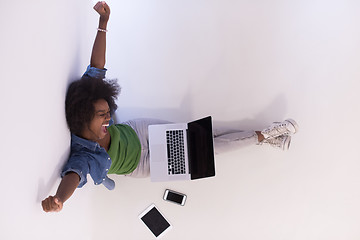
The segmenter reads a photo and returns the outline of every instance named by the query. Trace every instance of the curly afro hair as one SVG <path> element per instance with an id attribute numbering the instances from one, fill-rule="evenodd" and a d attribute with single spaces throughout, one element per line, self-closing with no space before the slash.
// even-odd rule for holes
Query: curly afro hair
<path id="1" fill-rule="evenodd" d="M 106 80 L 84 76 L 80 79 L 70 84 L 67 91 L 65 103 L 65 107 L 66 119 L 70 132 L 76 135 L 81 136 L 84 126 L 90 123 L 93 118 L 95 113 L 94 104 L 97 100 L 102 99 L 106 100 L 110 108 L 111 115 L 116 111 L 117 107 L 115 102 L 119 94 L 121 89 L 116 80 Z"/>

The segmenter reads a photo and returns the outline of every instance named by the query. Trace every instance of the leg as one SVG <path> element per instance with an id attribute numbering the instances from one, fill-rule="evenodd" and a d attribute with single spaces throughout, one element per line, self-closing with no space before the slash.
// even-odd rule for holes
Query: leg
<path id="1" fill-rule="evenodd" d="M 240 131 L 236 130 L 232 131 L 222 131 L 214 130 L 214 139 L 215 151 L 217 154 L 234 150 L 247 146 L 255 144 L 260 145 L 265 144 L 284 150 L 288 150 L 290 145 L 291 140 L 291 136 L 297 132 L 299 128 L 298 124 L 292 119 L 288 119 L 282 122 L 275 122 L 267 128 L 262 131 Z"/>
<path id="2" fill-rule="evenodd" d="M 214 143 L 215 153 L 218 154 L 229 152 L 248 146 L 252 145 L 260 143 L 259 142 L 260 138 L 262 136 L 260 132 L 252 131 L 223 131 L 215 130 L 214 133 Z"/>

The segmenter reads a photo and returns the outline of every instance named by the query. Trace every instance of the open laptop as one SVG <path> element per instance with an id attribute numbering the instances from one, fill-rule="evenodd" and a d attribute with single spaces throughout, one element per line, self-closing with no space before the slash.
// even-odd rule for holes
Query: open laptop
<path id="1" fill-rule="evenodd" d="M 192 180 L 215 176 L 215 166 L 213 140 L 212 123 L 211 116 L 199 120 L 188 123 L 149 125 L 149 132 L 150 167 L 151 181 L 164 181 L 187 180 Z"/>

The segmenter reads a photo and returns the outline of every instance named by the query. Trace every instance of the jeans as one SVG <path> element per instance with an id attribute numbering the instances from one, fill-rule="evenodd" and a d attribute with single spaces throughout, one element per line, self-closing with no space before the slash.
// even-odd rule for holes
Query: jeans
<path id="1" fill-rule="evenodd" d="M 213 128 L 214 140 L 214 149 L 216 154 L 219 154 L 235 150 L 251 145 L 258 144 L 258 139 L 257 135 L 254 130 L 249 131 L 233 130 L 224 130 Z M 122 123 L 128 125 L 133 128 L 139 138 L 142 147 L 141 151 L 141 155 L 138 167 L 131 173 L 125 176 L 141 178 L 150 176 L 149 148 L 148 143 L 149 143 L 148 130 L 148 125 L 162 124 L 171 123 L 163 120 L 153 119 L 143 119 L 136 119 L 127 121 Z"/>

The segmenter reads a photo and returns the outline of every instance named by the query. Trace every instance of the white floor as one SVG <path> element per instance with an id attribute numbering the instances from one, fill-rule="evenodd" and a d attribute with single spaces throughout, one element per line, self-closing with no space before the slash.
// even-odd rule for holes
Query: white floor
<path id="1" fill-rule="evenodd" d="M 261 129 L 270 123 L 291 117 L 297 120 L 301 128 L 299 133 L 294 136 L 290 151 L 284 152 L 264 146 L 254 146 L 216 157 L 217 177 L 193 182 L 152 183 L 147 179 L 133 179 L 115 175 L 116 189 L 111 192 L 100 186 L 93 185 L 91 178 L 85 187 L 76 191 L 61 213 L 49 214 L 42 212 L 40 203 L 43 198 L 54 194 L 60 180 L 59 172 L 68 155 L 70 138 L 64 115 L 64 100 L 68 82 L 81 76 L 88 63 L 97 25 L 97 15 L 92 9 L 92 1 L 15 1 L 2 2 L 0 51 L 1 83 L 1 165 L 2 173 L 0 207 L 1 239 L 154 239 L 136 216 L 154 202 L 175 227 L 163 239 L 226 239 L 277 240 L 360 239 L 360 153 L 358 145 L 360 115 L 359 100 L 360 54 L 359 3 L 355 1 L 334 0 L 246 1 L 200 0 L 192 1 L 166 0 L 108 1 L 112 11 L 109 27 L 107 60 L 108 76 L 119 79 L 122 88 L 117 116 L 119 121 L 137 117 L 154 117 L 174 121 L 186 121 L 211 114 L 217 126 L 227 125 L 241 129 Z M 188 194 L 188 200 L 184 208 L 162 201 L 162 194 L 167 187 Z"/>

